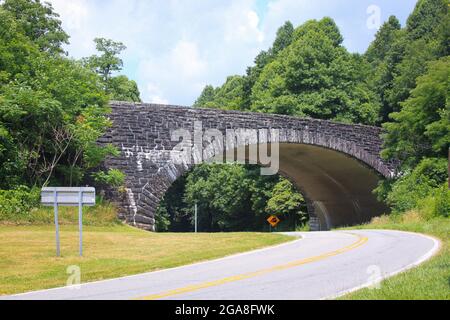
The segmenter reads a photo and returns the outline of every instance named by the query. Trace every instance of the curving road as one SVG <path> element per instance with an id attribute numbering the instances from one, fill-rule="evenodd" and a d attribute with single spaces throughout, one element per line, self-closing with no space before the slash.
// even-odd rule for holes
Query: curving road
<path id="1" fill-rule="evenodd" d="M 412 267 L 431 257 L 439 249 L 439 242 L 433 238 L 417 234 L 396 231 L 376 230 L 346 231 L 299 233 L 288 233 L 301 238 L 291 242 L 277 246 L 206 262 L 160 271 L 121 278 L 84 284 L 78 287 L 59 288 L 3 297 L 2 299 L 193 299 L 225 300 L 229 299 L 248 300 L 324 299 L 331 298 L 367 285 L 375 283 L 379 280 Z"/>

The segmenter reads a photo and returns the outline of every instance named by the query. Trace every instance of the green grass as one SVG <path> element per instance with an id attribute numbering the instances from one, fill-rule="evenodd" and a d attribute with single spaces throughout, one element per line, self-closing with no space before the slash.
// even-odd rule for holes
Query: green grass
<path id="1" fill-rule="evenodd" d="M 55 258 L 54 227 L 50 225 L 26 226 L 0 225 L 0 237 L 1 241 L 0 252 L 0 295 L 10 294 L 55 287 L 64 286 L 69 276 L 66 272 L 69 266 L 74 265 L 81 267 L 81 278 L 83 283 L 98 280 L 118 277 L 188 264 L 195 262 L 217 258 L 237 253 L 290 241 L 292 238 L 284 235 L 264 233 L 217 233 L 213 234 L 203 233 L 150 233 L 123 225 L 99 226 L 85 226 L 84 231 L 84 257 L 78 257 L 78 231 L 76 225 L 61 225 L 61 258 Z"/>
<path id="2" fill-rule="evenodd" d="M 15 213 L 14 215 L 0 215 L 0 225 L 49 225 L 53 223 L 54 219 L 53 207 L 36 207 L 27 212 L 27 211 Z M 117 209 L 111 204 L 107 202 L 99 202 L 99 204 L 92 207 L 83 207 L 83 224 L 90 226 L 109 226 L 120 225 L 120 222 L 117 218 Z M 64 225 L 74 225 L 78 223 L 78 207 L 60 207 L 58 211 L 59 224 Z"/>
<path id="3" fill-rule="evenodd" d="M 388 229 L 415 232 L 431 235 L 441 240 L 442 246 L 438 254 L 426 262 L 415 268 L 404 272 L 391 278 L 382 281 L 380 289 L 370 289 L 366 288 L 346 295 L 340 298 L 346 300 L 435 300 L 450 300 L 450 218 L 442 218 L 425 219 L 421 217 L 421 214 L 415 211 L 412 211 L 402 215 L 383 216 L 375 219 L 369 224 L 348 229 Z"/>

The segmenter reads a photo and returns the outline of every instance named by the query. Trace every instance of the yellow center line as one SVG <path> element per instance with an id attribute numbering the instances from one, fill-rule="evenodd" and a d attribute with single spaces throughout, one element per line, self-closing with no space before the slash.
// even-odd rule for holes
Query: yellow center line
<path id="1" fill-rule="evenodd" d="M 319 261 L 324 259 L 351 251 L 361 246 L 367 242 L 368 238 L 361 235 L 350 233 L 358 238 L 358 240 L 352 244 L 337 250 L 312 257 L 294 261 L 289 263 L 268 268 L 256 271 L 233 276 L 227 277 L 220 279 L 179 288 L 160 293 L 137 298 L 139 300 L 152 300 L 161 299 L 169 297 L 192 292 L 211 287 L 222 285 L 228 283 L 247 279 L 268 274 L 272 272 L 285 270 L 306 264 Z"/>

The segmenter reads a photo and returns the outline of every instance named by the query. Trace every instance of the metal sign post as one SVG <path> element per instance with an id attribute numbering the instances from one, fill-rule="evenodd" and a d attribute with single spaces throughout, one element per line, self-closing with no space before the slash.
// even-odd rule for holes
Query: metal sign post
<path id="1" fill-rule="evenodd" d="M 59 257 L 60 257 L 60 243 L 59 230 L 58 211 L 57 195 L 57 191 L 55 187 L 54 194 L 54 202 L 53 207 L 54 205 L 54 218 L 56 233 L 56 256 Z"/>
<path id="2" fill-rule="evenodd" d="M 59 205 L 70 206 L 78 206 L 79 237 L 79 254 L 81 257 L 83 253 L 82 232 L 82 223 L 83 219 L 82 214 L 82 209 L 83 205 L 91 206 L 95 205 L 95 189 L 87 187 L 81 188 L 57 187 L 51 188 L 42 188 L 41 193 L 41 203 L 45 206 L 54 206 L 54 217 L 56 232 L 56 255 L 60 257 L 60 238 L 59 233 L 58 210 Z"/>
<path id="3" fill-rule="evenodd" d="M 83 191 L 80 190 L 79 193 L 78 215 L 79 225 L 79 255 L 82 256 L 82 220 L 82 203 Z"/>
<path id="4" fill-rule="evenodd" d="M 197 225 L 198 227 L 197 220 L 198 222 L 197 207 L 197 203 L 195 203 L 195 218 L 194 216 L 195 224 L 195 232 L 196 234 L 198 229 Z"/>

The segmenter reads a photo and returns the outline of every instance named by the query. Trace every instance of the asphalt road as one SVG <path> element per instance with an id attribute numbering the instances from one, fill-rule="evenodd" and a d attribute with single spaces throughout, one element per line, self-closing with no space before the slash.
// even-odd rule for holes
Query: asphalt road
<path id="1" fill-rule="evenodd" d="M 352 231 L 297 233 L 289 233 L 302 238 L 286 244 L 206 262 L 160 271 L 121 278 L 84 284 L 77 287 L 59 288 L 3 297 L 2 299 L 178 299 L 206 299 L 219 300 L 236 299 L 245 300 L 260 299 L 264 300 L 313 299 L 324 299 L 331 298 L 370 284 L 418 264 L 431 257 L 438 249 L 440 243 L 432 238 L 416 234 L 393 231 L 371 230 Z"/>

